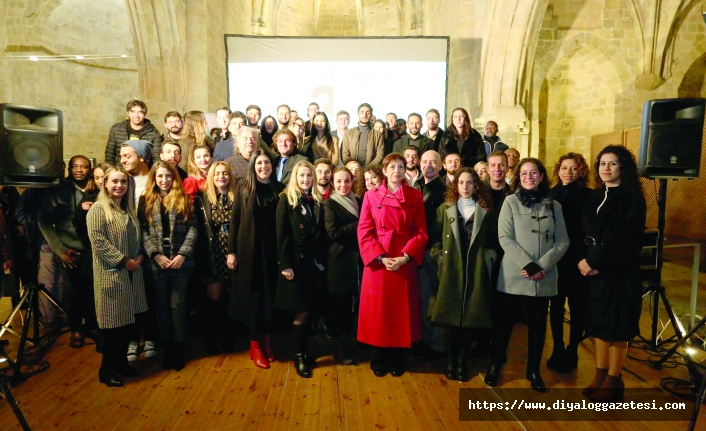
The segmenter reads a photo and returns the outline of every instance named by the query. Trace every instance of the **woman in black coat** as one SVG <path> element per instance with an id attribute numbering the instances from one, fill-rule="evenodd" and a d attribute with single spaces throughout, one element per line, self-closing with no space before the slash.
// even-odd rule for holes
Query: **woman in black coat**
<path id="1" fill-rule="evenodd" d="M 593 192 L 584 208 L 585 241 L 578 267 L 582 274 L 590 278 L 590 287 L 585 326 L 586 335 L 594 338 L 596 357 L 596 373 L 592 382 L 582 393 L 597 402 L 620 401 L 623 397 L 622 366 L 627 355 L 628 341 L 639 334 L 639 323 L 642 301 L 642 287 L 640 269 L 640 259 L 646 219 L 646 205 L 634 157 L 624 146 L 608 146 L 599 153 L 595 163 L 596 181 L 601 187 Z"/>
<path id="2" fill-rule="evenodd" d="M 224 353 L 231 353 L 233 348 L 233 341 L 230 334 L 227 316 L 227 286 L 230 276 L 227 266 L 227 252 L 230 220 L 236 191 L 234 178 L 229 164 L 218 160 L 209 167 L 203 191 L 198 191 L 194 199 L 194 210 L 199 231 L 199 239 L 197 243 L 196 262 L 199 285 L 203 287 L 206 294 L 201 303 L 201 322 L 204 344 L 208 353 L 214 355 L 219 353 L 216 341 L 216 334 L 221 338 Z"/>
<path id="3" fill-rule="evenodd" d="M 551 190 L 551 197 L 561 204 L 570 244 L 567 252 L 558 263 L 558 295 L 550 299 L 550 323 L 553 340 L 553 352 L 547 363 L 548 368 L 561 372 L 570 372 L 577 367 L 578 356 L 577 351 L 583 337 L 583 326 L 586 302 L 588 297 L 589 281 L 577 268 L 579 252 L 583 244 L 585 234 L 582 224 L 582 207 L 586 202 L 591 191 L 588 187 L 589 167 L 584 157 L 577 153 L 569 153 L 560 157 L 552 172 L 552 179 L 556 184 Z M 567 296 L 571 313 L 569 344 L 564 348 L 563 328 L 564 322 L 564 308 Z"/>
<path id="4" fill-rule="evenodd" d="M 442 140 L 439 150 L 442 160 L 444 160 L 447 154 L 455 153 L 460 155 L 462 163 L 462 167 L 468 167 L 472 168 L 479 162 L 486 160 L 485 148 L 480 133 L 473 129 L 468 112 L 464 108 L 455 108 L 452 114 L 452 123 L 447 129 Z"/>
<path id="5" fill-rule="evenodd" d="M 247 178 L 239 182 L 232 209 L 228 241 L 228 251 L 227 262 L 228 268 L 235 271 L 233 275 L 233 289 L 230 297 L 229 316 L 248 325 L 250 333 L 250 356 L 258 368 L 269 368 L 269 362 L 276 361 L 271 341 L 274 310 L 274 304 L 278 275 L 277 261 L 276 214 L 280 194 L 284 186 L 276 181 L 271 157 L 268 152 L 262 149 L 258 149 L 251 155 Z"/>
<path id="6" fill-rule="evenodd" d="M 352 192 L 353 174 L 346 167 L 337 167 L 333 174 L 333 191 L 328 199 L 323 202 L 325 228 L 329 239 L 327 280 L 329 304 L 326 308 L 326 320 L 330 334 L 335 338 L 334 359 L 346 365 L 352 364 L 357 361 L 359 355 L 355 348 L 351 336 L 355 319 L 354 308 L 357 304 L 362 273 L 360 254 L 357 237 L 357 230 L 362 200 Z"/>
<path id="7" fill-rule="evenodd" d="M 308 355 L 308 334 L 310 326 L 306 323 L 314 298 L 318 293 L 320 279 L 323 275 L 326 249 L 322 212 L 320 206 L 323 199 L 315 185 L 317 181 L 314 166 L 307 161 L 299 161 L 293 168 L 291 180 L 280 197 L 277 210 L 277 236 L 279 268 L 281 272 L 278 281 L 275 307 L 282 310 L 295 313 L 293 325 L 293 334 L 295 346 L 294 366 L 298 375 L 305 378 L 312 377 L 311 367 L 315 366 L 315 360 Z"/>

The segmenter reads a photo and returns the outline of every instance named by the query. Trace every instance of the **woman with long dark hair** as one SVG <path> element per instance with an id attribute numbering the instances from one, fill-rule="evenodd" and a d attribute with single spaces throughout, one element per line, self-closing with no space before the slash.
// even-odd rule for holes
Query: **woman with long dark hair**
<path id="1" fill-rule="evenodd" d="M 517 316 L 526 308 L 528 315 L 528 348 L 526 377 L 535 391 L 545 392 L 545 385 L 540 374 L 540 363 L 545 340 L 549 297 L 557 295 L 557 263 L 566 252 L 569 245 L 561 205 L 551 198 L 546 169 L 538 159 L 526 158 L 518 163 L 519 180 L 514 194 L 506 197 L 499 215 L 498 230 L 499 242 L 505 253 L 501 263 L 492 311 L 494 321 L 491 365 L 485 377 L 485 383 L 492 387 L 498 384 L 501 368 L 507 359 L 506 352 Z"/>
<path id="2" fill-rule="evenodd" d="M 445 375 L 449 380 L 468 381 L 467 363 L 473 329 L 492 329 L 492 317 L 490 313 L 491 295 L 491 273 L 497 254 L 498 243 L 497 230 L 497 216 L 492 207 L 492 201 L 476 172 L 471 168 L 461 168 L 447 190 L 445 203 L 437 209 L 435 221 L 430 230 L 430 240 L 434 242 L 430 255 L 438 266 L 438 292 L 431 298 L 429 312 L 433 323 L 446 326 L 446 341 L 447 359 Z"/>
<path id="3" fill-rule="evenodd" d="M 250 334 L 250 357 L 258 368 L 269 368 L 269 363 L 276 361 L 271 338 L 274 314 L 274 301 L 277 288 L 278 273 L 277 260 L 277 208 L 284 185 L 276 181 L 272 160 L 269 153 L 263 149 L 257 148 L 251 156 L 247 178 L 239 182 L 232 209 L 228 239 L 228 249 L 227 264 L 229 269 L 234 270 L 232 293 L 230 297 L 229 316 L 248 325 Z"/>
<path id="4" fill-rule="evenodd" d="M 439 151 L 442 160 L 445 160 L 446 155 L 452 153 L 456 153 L 460 155 L 463 167 L 469 167 L 473 168 L 477 163 L 486 160 L 486 155 L 482 137 L 473 127 L 468 112 L 463 108 L 457 107 L 452 113 L 452 122 L 448 127 L 442 139 Z"/>
<path id="5" fill-rule="evenodd" d="M 358 240 L 364 267 L 361 291 L 358 331 L 358 341 L 377 347 L 376 356 L 371 362 L 371 369 L 378 378 L 390 373 L 396 377 L 403 376 L 406 366 L 406 354 L 411 345 L 422 338 L 422 328 L 420 316 L 419 269 L 423 261 L 427 239 L 427 229 L 423 201 L 421 192 L 408 186 L 405 180 L 405 159 L 401 154 L 391 153 L 383 159 L 383 171 L 386 177 L 381 185 L 365 194 L 358 229 Z"/>
<path id="6" fill-rule="evenodd" d="M 346 365 L 357 362 L 359 356 L 351 336 L 355 319 L 353 310 L 357 307 L 362 271 L 357 236 L 357 231 L 362 200 L 353 193 L 353 174 L 346 167 L 338 167 L 334 170 L 332 183 L 333 191 L 328 199 L 323 202 L 325 228 L 329 238 L 327 282 L 329 303 L 326 308 L 326 319 L 328 332 L 335 340 L 334 359 Z"/>
<path id="7" fill-rule="evenodd" d="M 209 354 L 218 354 L 216 335 L 220 336 L 224 353 L 232 352 L 233 342 L 228 330 L 227 317 L 227 294 L 226 283 L 230 277 L 227 265 L 227 252 L 230 220 L 236 191 L 235 182 L 229 164 L 223 161 L 216 161 L 209 169 L 203 191 L 198 193 L 194 200 L 194 208 L 200 239 L 197 244 L 196 264 L 201 284 L 205 286 L 206 296 L 202 309 L 203 319 L 201 319 L 205 347 Z"/>
<path id="8" fill-rule="evenodd" d="M 340 158 L 338 140 L 338 138 L 331 135 L 330 124 L 328 118 L 324 112 L 318 112 L 312 120 L 313 127 L 310 139 L 308 143 L 306 155 L 310 160 L 314 161 L 323 158 L 330 160 L 333 166 L 338 166 Z"/>
<path id="9" fill-rule="evenodd" d="M 627 353 L 628 341 L 639 334 L 639 321 L 642 304 L 642 287 L 640 271 L 640 253 L 642 248 L 646 217 L 646 205 L 634 157 L 625 147 L 612 145 L 604 148 L 597 156 L 594 167 L 598 189 L 592 192 L 584 208 L 584 224 L 586 235 L 578 267 L 583 275 L 590 278 L 590 287 L 585 322 L 586 335 L 594 338 L 596 361 L 596 371 L 593 381 L 582 392 L 595 402 L 622 401 L 624 387 L 621 372 Z"/>
<path id="10" fill-rule="evenodd" d="M 273 144 L 273 138 L 274 134 L 278 131 L 278 125 L 276 119 L 270 115 L 269 115 L 262 120 L 262 125 L 260 128 L 260 136 L 262 140 L 268 147 L 271 153 L 274 153 Z"/>
<path id="11" fill-rule="evenodd" d="M 323 275 L 325 259 L 323 213 L 321 209 L 322 197 L 316 185 L 316 174 L 313 165 L 306 161 L 300 161 L 294 166 L 291 179 L 280 197 L 277 210 L 277 235 L 279 266 L 281 273 L 278 282 L 275 306 L 279 309 L 296 314 L 293 323 L 293 335 L 295 346 L 294 366 L 299 377 L 310 378 L 316 362 L 308 354 L 308 334 L 310 326 L 307 322 L 309 312 L 320 285 L 320 279 Z"/>
<path id="12" fill-rule="evenodd" d="M 561 204 L 570 244 L 567 252 L 558 263 L 558 294 L 550 299 L 550 324 L 553 341 L 553 352 L 547 363 L 548 368 L 561 372 L 569 372 L 577 367 L 578 359 L 577 349 L 583 338 L 584 313 L 589 287 L 589 280 L 581 274 L 577 267 L 579 260 L 579 252 L 582 247 L 585 234 L 582 224 L 583 206 L 586 202 L 590 193 L 588 186 L 589 174 L 589 167 L 584 157 L 580 154 L 572 152 L 561 156 L 552 171 L 552 181 L 556 184 L 551 190 L 551 197 Z M 565 350 L 563 333 L 564 317 L 564 307 L 568 297 L 571 317 L 569 343 Z"/>
<path id="13" fill-rule="evenodd" d="M 99 193 L 95 203 L 91 205 L 87 215 L 88 234 L 92 246 L 95 304 L 98 324 L 103 338 L 102 358 L 99 374 L 99 381 L 110 387 L 117 387 L 125 385 L 120 375 L 129 377 L 137 375 L 137 371 L 129 366 L 125 353 L 128 347 L 130 335 L 129 326 L 135 323 L 135 315 L 147 311 L 147 304 L 141 266 L 143 259 L 139 225 L 135 212 L 129 175 L 123 168 L 110 166 L 105 172 L 104 186 Z"/>
<path id="14" fill-rule="evenodd" d="M 191 200 L 183 189 L 176 169 L 171 163 L 159 161 L 154 164 L 149 173 L 144 194 L 139 201 L 138 212 L 142 233 L 142 241 L 148 260 L 145 270 L 155 292 L 157 321 L 164 349 L 163 368 L 179 371 L 185 366 L 186 305 L 185 299 L 189 278 L 194 272 L 195 268 L 194 252 L 198 235 L 198 231 Z"/>

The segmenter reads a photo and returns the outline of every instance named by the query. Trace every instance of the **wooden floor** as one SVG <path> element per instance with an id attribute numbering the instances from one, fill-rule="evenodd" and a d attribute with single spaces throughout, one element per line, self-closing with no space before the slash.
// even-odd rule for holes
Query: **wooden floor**
<path id="1" fill-rule="evenodd" d="M 187 354 L 189 362 L 181 372 L 160 370 L 161 355 L 150 359 L 141 358 L 134 366 L 141 372 L 140 378 L 126 379 L 125 387 L 111 389 L 99 383 L 97 378 L 100 356 L 90 344 L 80 350 L 68 347 L 69 335 L 64 333 L 52 347 L 47 357 L 51 367 L 12 390 L 33 430 L 342 430 L 417 430 L 424 431 L 486 429 L 509 430 L 567 429 L 576 430 L 686 430 L 687 422 L 458 422 L 458 388 L 482 388 L 488 358 L 472 363 L 472 380 L 462 384 L 446 380 L 441 373 L 444 361 L 422 364 L 411 361 L 408 372 L 400 378 L 389 377 L 375 378 L 366 362 L 358 366 L 341 366 L 334 363 L 330 355 L 330 342 L 324 337 L 311 341 L 312 353 L 318 357 L 318 365 L 311 379 L 299 379 L 289 362 L 275 362 L 269 370 L 257 369 L 249 359 L 246 340 L 239 340 L 237 354 L 205 357 L 196 341 Z M 593 377 L 593 345 L 587 339 L 579 350 L 580 360 L 577 372 L 561 375 L 546 369 L 545 362 L 552 350 L 551 336 L 548 330 L 541 375 L 549 388 L 585 387 Z M 500 385 L 504 388 L 526 388 L 530 386 L 524 378 L 526 351 L 526 327 L 517 324 L 508 353 L 510 360 L 503 370 Z M 627 387 L 658 388 L 663 377 L 689 378 L 684 366 L 657 371 L 636 359 L 628 359 L 623 377 Z M 667 263 L 664 281 L 688 289 L 690 269 Z M 21 430 L 7 402 L 0 400 L 0 431 Z M 641 323 L 644 336 L 649 334 L 649 303 L 646 299 Z M 0 318 L 4 321 L 11 309 L 6 297 L 0 303 Z M 629 354 L 647 360 L 648 352 L 631 348 Z M 706 413 L 701 413 L 696 429 L 706 429 Z M 19 340 L 6 334 L 11 343 L 8 349 L 11 353 Z M 706 287 L 706 275 L 701 274 L 701 285 Z M 278 344 L 286 344 L 286 335 Z M 285 347 L 282 357 L 289 353 Z"/>

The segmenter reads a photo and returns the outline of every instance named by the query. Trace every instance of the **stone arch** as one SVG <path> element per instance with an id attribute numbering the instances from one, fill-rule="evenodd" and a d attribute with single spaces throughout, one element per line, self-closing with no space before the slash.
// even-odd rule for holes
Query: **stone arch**
<path id="1" fill-rule="evenodd" d="M 706 69 L 706 52 L 705 52 L 694 61 L 691 64 L 684 75 L 682 80 L 678 88 L 678 98 L 691 98 L 704 97 L 706 90 L 704 85 L 706 76 L 703 74 Z"/>
<path id="2" fill-rule="evenodd" d="M 540 58 L 535 61 L 532 89 L 532 143 L 531 154 L 551 162 L 562 149 L 590 152 L 590 135 L 614 130 L 616 124 L 622 124 L 622 113 L 615 110 L 616 106 L 615 99 L 631 85 L 632 81 L 628 66 L 616 48 L 610 43 L 588 33 L 582 33 L 558 43 Z M 571 87 L 575 85 L 564 76 L 568 68 L 575 67 L 575 58 L 581 58 L 584 62 L 583 67 L 592 66 L 596 68 L 596 73 L 590 76 L 597 78 L 593 83 L 594 88 L 577 85 L 580 90 L 567 92 L 563 96 L 555 92 L 558 86 Z M 579 103 L 580 97 L 588 97 Z"/>

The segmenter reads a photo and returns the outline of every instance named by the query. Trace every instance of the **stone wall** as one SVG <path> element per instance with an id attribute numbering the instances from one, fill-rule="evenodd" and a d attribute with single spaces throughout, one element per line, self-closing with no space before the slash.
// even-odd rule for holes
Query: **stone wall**
<path id="1" fill-rule="evenodd" d="M 108 130 L 112 124 L 125 118 L 125 105 L 131 98 L 140 96 L 138 89 L 138 75 L 132 38 L 126 18 L 125 3 L 121 0 L 103 0 L 99 2 L 86 2 L 80 0 L 3 2 L 0 21 L 3 55 L 2 66 L 4 71 L 0 87 L 0 101 L 59 109 L 64 112 L 64 157 L 80 153 L 102 160 Z M 72 55 L 89 55 L 126 54 L 128 58 L 84 60 L 71 59 L 51 61 L 47 60 L 31 61 L 16 57 L 34 55 L 42 57 L 59 54 Z"/>

